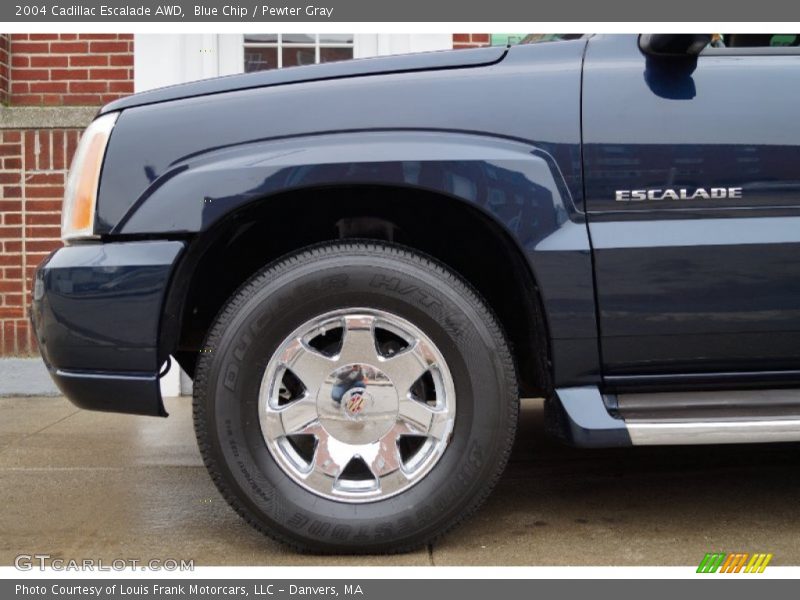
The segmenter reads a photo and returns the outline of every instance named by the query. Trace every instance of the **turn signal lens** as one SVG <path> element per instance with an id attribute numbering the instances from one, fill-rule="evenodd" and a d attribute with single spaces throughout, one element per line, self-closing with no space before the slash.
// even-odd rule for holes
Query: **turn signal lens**
<path id="1" fill-rule="evenodd" d="M 94 236 L 94 220 L 100 174 L 107 144 L 118 113 L 112 113 L 102 116 L 91 123 L 82 136 L 73 159 L 65 190 L 62 214 L 62 226 L 61 235 L 64 242 L 72 240 L 90 238 Z"/>

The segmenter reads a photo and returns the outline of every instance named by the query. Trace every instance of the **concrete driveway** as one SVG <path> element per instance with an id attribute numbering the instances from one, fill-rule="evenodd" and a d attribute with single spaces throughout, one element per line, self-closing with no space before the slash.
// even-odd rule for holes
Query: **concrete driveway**
<path id="1" fill-rule="evenodd" d="M 565 447 L 544 437 L 540 401 L 525 401 L 520 432 L 510 466 L 489 501 L 477 515 L 430 548 L 412 554 L 355 558 L 298 555 L 252 530 L 223 502 L 204 470 L 193 436 L 190 398 L 168 399 L 168 420 L 80 411 L 61 398 L 28 398 L 0 398 L 0 565 L 10 565 L 18 554 L 46 553 L 59 558 L 194 559 L 196 565 L 372 564 L 409 565 L 696 565 L 707 551 L 773 552 L 773 565 L 800 565 L 800 477 L 798 473 L 799 445 L 670 447 L 582 450 Z"/>

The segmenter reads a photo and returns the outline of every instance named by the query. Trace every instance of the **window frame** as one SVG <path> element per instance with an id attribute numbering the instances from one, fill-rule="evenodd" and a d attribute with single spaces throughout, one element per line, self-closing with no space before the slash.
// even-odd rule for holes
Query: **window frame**
<path id="1" fill-rule="evenodd" d="M 277 57 L 277 69 L 283 68 L 283 50 L 286 48 L 299 48 L 314 49 L 315 64 L 320 64 L 321 49 L 326 48 L 348 48 L 352 50 L 352 54 L 351 59 L 356 57 L 356 34 L 352 33 L 352 41 L 348 42 L 320 42 L 320 36 L 328 35 L 318 33 L 308 34 L 304 34 L 313 36 L 314 42 L 283 42 L 284 35 L 289 36 L 299 34 L 287 33 L 276 33 L 276 42 L 251 42 L 246 40 L 246 34 L 242 34 L 242 71 L 246 73 L 246 48 L 275 48 Z"/>

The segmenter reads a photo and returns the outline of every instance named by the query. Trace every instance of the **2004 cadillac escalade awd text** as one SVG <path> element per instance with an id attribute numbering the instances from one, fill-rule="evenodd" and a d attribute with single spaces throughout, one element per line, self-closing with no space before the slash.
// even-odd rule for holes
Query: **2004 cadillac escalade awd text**
<path id="1" fill-rule="evenodd" d="M 32 317 L 43 357 L 62 392 L 81 408 L 165 416 L 158 376 L 172 355 L 193 378 L 195 427 L 204 462 L 225 499 L 254 527 L 297 548 L 328 552 L 392 552 L 416 547 L 435 538 L 477 509 L 501 474 L 514 437 L 520 396 L 544 396 L 549 431 L 572 444 L 585 446 L 800 441 L 800 36 L 725 34 L 725 47 L 709 44 L 711 35 L 587 36 L 548 43 L 362 60 L 207 80 L 133 95 L 105 106 L 84 134 L 72 167 L 64 200 L 63 246 L 36 273 Z"/>

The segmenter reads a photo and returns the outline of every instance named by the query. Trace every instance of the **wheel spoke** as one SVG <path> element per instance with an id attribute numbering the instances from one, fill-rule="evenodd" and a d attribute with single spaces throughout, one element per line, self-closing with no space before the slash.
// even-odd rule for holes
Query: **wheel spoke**
<path id="1" fill-rule="evenodd" d="M 337 475 L 328 473 L 319 463 L 313 463 L 311 469 L 304 477 L 305 484 L 317 490 L 323 491 L 330 494 L 333 490 Z"/>
<path id="2" fill-rule="evenodd" d="M 380 440 L 369 445 L 368 450 L 363 453 L 369 467 L 374 476 L 378 479 L 400 468 L 401 466 L 401 458 L 397 442 L 400 436 L 403 432 L 403 428 L 401 424 L 395 424 L 392 430 L 385 435 Z"/>
<path id="3" fill-rule="evenodd" d="M 447 411 L 435 409 L 422 402 L 409 398 L 405 398 L 400 401 L 398 417 L 407 428 L 404 434 L 428 436 L 442 441 L 452 430 L 452 418 L 448 415 Z"/>
<path id="4" fill-rule="evenodd" d="M 310 392 L 318 389 L 334 364 L 331 359 L 305 345 L 299 338 L 292 341 L 286 349 L 281 358 L 281 362 L 292 371 Z"/>
<path id="5" fill-rule="evenodd" d="M 427 370 L 436 363 L 435 357 L 428 345 L 420 341 L 415 341 L 411 347 L 396 355 L 385 359 L 381 363 L 381 368 L 389 377 L 401 397 L 405 397 L 411 388 Z"/>
<path id="6" fill-rule="evenodd" d="M 272 442 L 286 435 L 285 434 L 279 412 L 274 410 L 270 410 L 261 414 L 261 423 L 262 431 L 267 439 Z"/>
<path id="7" fill-rule="evenodd" d="M 398 469 L 379 478 L 378 483 L 381 495 L 387 495 L 392 494 L 406 486 L 409 482 L 409 477 L 402 469 Z"/>
<path id="8" fill-rule="evenodd" d="M 271 408 L 267 410 L 262 421 L 267 430 L 268 435 L 273 439 L 287 436 L 314 433 L 315 426 L 318 422 L 318 415 L 315 401 L 308 397 L 304 397 L 278 409 Z"/>
<path id="9" fill-rule="evenodd" d="M 317 441 L 310 471 L 306 478 L 306 483 L 319 487 L 332 491 L 340 475 L 354 456 L 353 447 L 338 441 L 329 435 L 322 426 L 317 426 L 314 431 Z"/>
<path id="10" fill-rule="evenodd" d="M 444 411 L 434 411 L 432 422 L 428 431 L 428 436 L 438 440 L 445 440 L 449 437 L 453 429 L 454 419 Z"/>
<path id="11" fill-rule="evenodd" d="M 398 414 L 399 418 L 409 429 L 406 433 L 418 435 L 426 435 L 430 427 L 434 417 L 435 411 L 429 406 L 422 402 L 409 398 L 401 398 L 400 401 Z"/>
<path id="12" fill-rule="evenodd" d="M 323 468 L 329 473 L 341 473 L 356 454 L 356 447 L 347 443 L 342 442 L 331 436 L 321 427 L 321 433 L 317 435 L 318 440 L 317 451 L 315 458 L 315 462 L 320 462 Z"/>
<path id="13" fill-rule="evenodd" d="M 357 315 L 344 317 L 344 329 L 341 350 L 337 359 L 337 364 L 364 363 L 377 363 L 378 357 L 373 327 L 375 319 L 370 316 Z"/>
<path id="14" fill-rule="evenodd" d="M 402 460 L 397 442 L 402 434 L 407 433 L 404 424 L 397 423 L 382 439 L 368 446 L 361 457 L 366 459 L 367 465 L 378 483 L 379 490 L 382 495 L 392 493 L 406 485 L 409 479 L 402 467 Z"/>
<path id="15" fill-rule="evenodd" d="M 289 404 L 279 411 L 285 435 L 292 435 L 312 433 L 310 430 L 318 422 L 318 414 L 316 404 L 313 398 L 308 397 L 304 397 Z"/>

